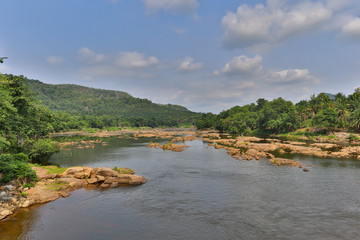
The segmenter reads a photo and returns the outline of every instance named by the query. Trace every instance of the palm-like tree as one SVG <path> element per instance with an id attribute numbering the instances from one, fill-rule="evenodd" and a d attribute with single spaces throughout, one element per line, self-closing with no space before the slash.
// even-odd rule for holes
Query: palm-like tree
<path id="1" fill-rule="evenodd" d="M 351 114 L 350 117 L 350 126 L 355 129 L 359 131 L 360 129 L 360 108 L 355 109 Z"/>
<path id="2" fill-rule="evenodd" d="M 348 107 L 348 103 L 347 99 L 345 95 L 341 93 L 339 93 L 334 97 L 336 97 L 335 102 L 335 108 L 338 113 L 338 119 L 342 126 L 344 126 L 349 116 Z"/>

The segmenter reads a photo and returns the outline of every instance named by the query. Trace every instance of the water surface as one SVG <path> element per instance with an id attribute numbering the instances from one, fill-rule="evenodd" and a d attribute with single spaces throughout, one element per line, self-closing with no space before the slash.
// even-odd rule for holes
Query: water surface
<path id="1" fill-rule="evenodd" d="M 313 168 L 307 173 L 298 168 L 276 167 L 264 160 L 256 161 L 238 161 L 228 156 L 224 150 L 214 150 L 201 141 L 187 142 L 190 146 L 185 152 L 177 153 L 144 147 L 149 139 L 134 140 L 130 139 L 107 138 L 108 146 L 97 144 L 95 149 L 75 149 L 71 151 L 63 151 L 55 155 L 51 161 L 63 167 L 86 165 L 94 167 L 107 166 L 111 167 L 116 166 L 133 168 L 137 174 L 145 176 L 148 180 L 146 184 L 135 187 L 124 187 L 106 190 L 94 189 L 82 189 L 72 192 L 71 197 L 21 211 L 13 218 L 0 224 L 0 239 L 163 239 L 360 239 L 360 161 L 349 160 L 298 158 L 303 164 L 312 164 Z"/>

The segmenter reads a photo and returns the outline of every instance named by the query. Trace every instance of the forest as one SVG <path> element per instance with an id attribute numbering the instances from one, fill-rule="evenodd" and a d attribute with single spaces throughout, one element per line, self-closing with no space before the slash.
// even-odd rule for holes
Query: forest
<path id="1" fill-rule="evenodd" d="M 342 93 L 338 93 L 334 95 L 327 93 L 321 93 L 317 95 L 312 95 L 310 100 L 302 100 L 295 104 L 280 98 L 275 99 L 271 101 L 261 98 L 254 103 L 242 106 L 236 106 L 230 109 L 223 111 L 217 115 L 211 113 L 203 114 L 200 120 L 196 121 L 196 128 L 201 129 L 212 128 L 224 132 L 248 135 L 261 135 L 285 133 L 294 131 L 305 128 L 311 128 L 315 133 L 322 134 L 328 134 L 336 130 L 340 130 L 359 132 L 360 128 L 360 88 L 357 88 L 353 94 L 347 96 Z"/>
<path id="2" fill-rule="evenodd" d="M 101 129 L 111 127 L 167 127 L 190 126 L 200 117 L 199 113 L 192 112 L 184 107 L 177 105 L 167 104 L 163 105 L 154 103 L 147 99 L 136 98 L 125 92 L 97 89 L 70 84 L 62 84 L 56 85 L 46 84 L 36 80 L 31 80 L 24 78 L 28 83 L 31 90 L 36 93 L 35 97 L 52 110 L 55 121 L 54 130 L 61 131 L 73 129 L 92 128 L 97 128 Z"/>

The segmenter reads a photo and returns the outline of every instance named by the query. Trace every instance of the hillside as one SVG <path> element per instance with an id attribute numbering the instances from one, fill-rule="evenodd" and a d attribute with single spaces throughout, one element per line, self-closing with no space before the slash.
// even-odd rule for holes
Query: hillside
<path id="1" fill-rule="evenodd" d="M 125 92 L 119 91 L 107 90 L 91 88 L 72 84 L 63 84 L 55 85 L 43 83 L 37 80 L 28 80 L 29 85 L 32 90 L 37 93 L 36 97 L 52 110 L 56 112 L 66 112 L 72 115 L 112 116 L 116 116 L 128 121 L 142 120 L 146 122 L 152 121 L 158 123 L 155 125 L 177 125 L 174 123 L 191 123 L 198 118 L 199 114 L 190 111 L 183 106 L 167 104 L 166 105 L 156 104 L 146 99 L 136 98 Z"/>

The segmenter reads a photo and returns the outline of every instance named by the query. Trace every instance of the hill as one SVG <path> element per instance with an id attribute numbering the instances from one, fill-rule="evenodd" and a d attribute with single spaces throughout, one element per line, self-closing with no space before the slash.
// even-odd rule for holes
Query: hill
<path id="1" fill-rule="evenodd" d="M 55 85 L 43 83 L 37 80 L 28 80 L 29 87 L 36 93 L 36 98 L 42 101 L 44 105 L 49 107 L 53 112 L 65 112 L 74 115 L 108 116 L 115 117 L 120 117 L 125 120 L 131 122 L 141 122 L 137 125 L 150 126 L 175 126 L 180 123 L 192 123 L 198 118 L 199 114 L 190 111 L 183 106 L 168 104 L 156 104 L 146 99 L 136 98 L 125 92 L 119 91 L 98 89 L 70 84 L 63 84 Z"/>

